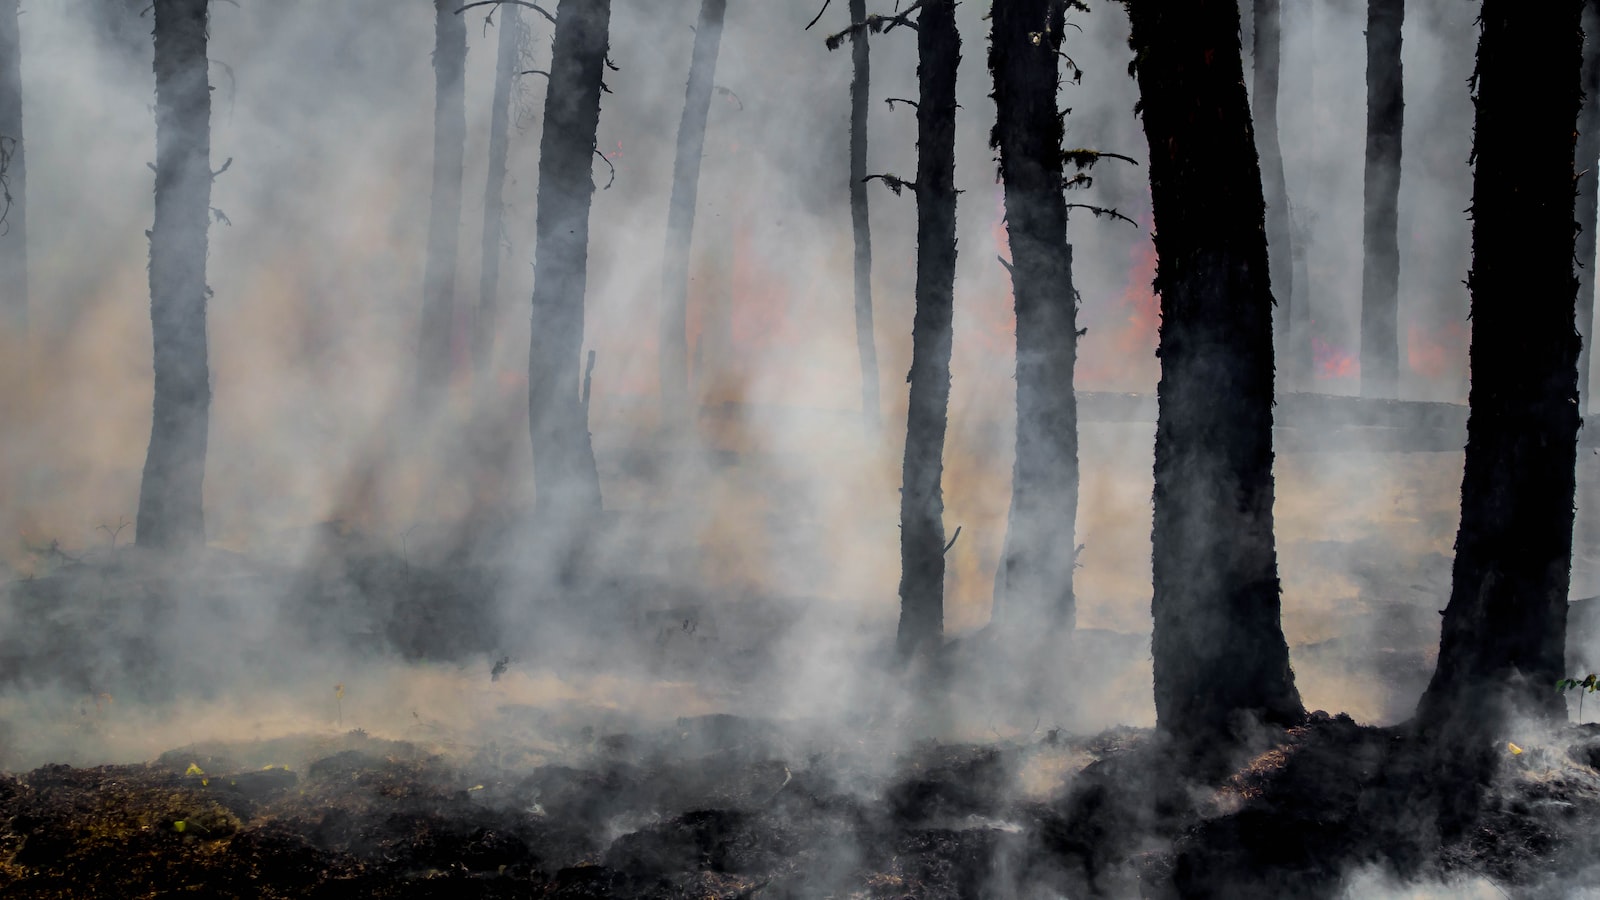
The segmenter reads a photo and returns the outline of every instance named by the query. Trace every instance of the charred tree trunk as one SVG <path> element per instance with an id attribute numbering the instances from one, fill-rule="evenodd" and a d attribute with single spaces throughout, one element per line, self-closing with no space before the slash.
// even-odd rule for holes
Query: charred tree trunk
<path id="1" fill-rule="evenodd" d="M 1273 320 L 1275 347 L 1286 357 L 1304 356 L 1309 359 L 1310 349 L 1295 343 L 1301 332 L 1295 328 L 1292 313 L 1295 277 L 1293 231 L 1291 227 L 1286 178 L 1279 140 L 1278 110 L 1281 52 L 1281 19 L 1280 0 L 1253 0 L 1253 114 L 1265 202 L 1265 223 L 1268 243 L 1271 286 L 1276 302 Z M 1299 387 L 1292 378 L 1288 378 L 1291 387 Z"/>
<path id="2" fill-rule="evenodd" d="M 955 23 L 954 0 L 928 0 L 921 8 L 918 25 L 918 162 L 915 190 L 918 212 L 913 350 L 901 499 L 901 614 L 896 645 L 902 659 L 937 649 L 943 633 L 944 532 L 941 477 L 949 398 L 953 321 L 953 294 L 956 260 L 956 193 L 954 182 L 956 82 L 960 56 L 960 36 Z"/>
<path id="3" fill-rule="evenodd" d="M 862 382 L 862 409 L 865 422 L 870 432 L 877 433 L 881 420 L 879 375 L 874 332 L 871 277 L 872 255 L 868 199 L 865 185 L 868 136 L 868 114 L 870 75 L 870 55 L 868 34 L 863 28 L 851 34 L 853 75 L 851 85 L 850 172 L 850 199 L 854 246 L 854 288 L 857 340 Z M 863 22 L 866 17 L 865 0 L 850 0 L 849 12 L 852 25 Z"/>
<path id="4" fill-rule="evenodd" d="M 511 4 L 502 4 L 499 9 L 500 17 L 496 69 L 490 127 L 489 153 L 483 226 L 483 252 L 480 277 L 479 300 L 473 337 L 473 354 L 476 382 L 482 382 L 490 378 L 498 304 L 501 259 L 504 236 L 504 185 L 506 180 L 512 95 L 526 30 L 518 9 Z"/>
<path id="5" fill-rule="evenodd" d="M 1580 101 L 1580 0 L 1531 5 L 1511 0 L 1484 0 L 1475 78 L 1473 262 L 1469 278 L 1472 326 L 1469 413 L 1461 511 L 1450 601 L 1445 611 L 1437 669 L 1418 709 L 1420 725 L 1451 743 L 1473 743 L 1499 729 L 1512 714 L 1565 720 L 1565 705 L 1551 687 L 1562 677 L 1574 514 L 1579 340 L 1574 327 L 1574 124 Z"/>
<path id="6" fill-rule="evenodd" d="M 1600 214 L 1600 0 L 1584 0 L 1582 18 L 1584 37 L 1582 71 L 1582 87 L 1584 95 L 1578 126 L 1576 169 L 1579 174 L 1577 204 L 1577 219 L 1580 229 L 1577 240 L 1577 258 L 1580 263 L 1576 312 L 1577 328 L 1583 340 L 1578 363 L 1578 384 L 1582 414 L 1590 411 L 1590 370 L 1591 352 L 1595 337 L 1594 326 L 1596 247 L 1597 218 Z"/>
<path id="7" fill-rule="evenodd" d="M 422 316 L 418 345 L 418 373 L 417 396 L 421 410 L 435 406 L 448 390 L 451 371 L 455 290 L 465 148 L 465 97 L 466 23 L 456 12 L 460 0 L 436 0 L 436 45 L 433 62 L 436 78 L 432 187 Z"/>
<path id="8" fill-rule="evenodd" d="M 1074 528 L 1078 497 L 1077 407 L 1073 381 L 1076 356 L 1076 293 L 1073 285 L 1062 167 L 1063 119 L 1056 102 L 1064 10 L 1061 0 L 998 0 L 992 8 L 993 32 L 989 58 L 998 117 L 990 143 L 998 149 L 1009 240 L 1017 338 L 1017 433 L 1010 516 L 1003 559 L 1006 624 L 1040 633 L 1072 628 L 1076 617 L 1073 590 Z"/>
<path id="9" fill-rule="evenodd" d="M 588 408 L 580 392 L 580 359 L 584 338 L 584 313 L 590 210 L 594 188 L 592 165 L 595 153 L 611 8 L 610 0 L 561 0 L 558 7 L 541 142 L 537 197 L 535 281 L 529 367 L 529 412 L 538 512 L 549 521 L 583 520 L 598 513 L 601 505 L 599 482 L 588 424 Z"/>
<path id="10" fill-rule="evenodd" d="M 209 161 L 211 105 L 207 56 L 208 0 L 156 0 L 154 7 L 154 58 L 157 133 L 154 224 L 151 232 L 149 276 L 153 338 L 154 392 L 152 433 L 142 477 L 136 524 L 137 545 L 163 551 L 182 551 L 205 545 L 202 503 L 210 401 L 206 321 L 207 296 L 206 267 L 212 174 Z"/>
<path id="11" fill-rule="evenodd" d="M 21 86 L 19 0 L 0 0 L 0 326 L 19 336 L 26 333 L 28 314 L 26 167 Z"/>
<path id="12" fill-rule="evenodd" d="M 1367 123 L 1365 165 L 1360 371 L 1362 396 L 1378 398 L 1398 397 L 1399 360 L 1398 284 L 1399 280 L 1398 205 L 1401 170 L 1403 112 L 1404 108 L 1401 39 L 1406 0 L 1368 0 L 1367 47 Z"/>
<path id="13" fill-rule="evenodd" d="M 663 260 L 663 303 L 660 342 L 660 372 L 663 423 L 676 428 L 689 422 L 687 331 L 688 271 L 703 149 L 727 0 L 702 0 L 694 45 L 684 108 L 677 137 L 677 152 L 669 210 L 667 238 Z"/>
<path id="14" fill-rule="evenodd" d="M 1149 0 L 1131 0 L 1132 44 L 1148 143 L 1161 309 L 1153 532 L 1154 684 L 1158 726 L 1181 743 L 1197 747 L 1251 717 L 1284 724 L 1304 717 L 1280 623 L 1280 592 L 1273 529 L 1272 413 L 1273 393 L 1272 307 L 1260 172 L 1242 75 L 1238 5 L 1230 0 L 1199 0 L 1178 4 Z"/>

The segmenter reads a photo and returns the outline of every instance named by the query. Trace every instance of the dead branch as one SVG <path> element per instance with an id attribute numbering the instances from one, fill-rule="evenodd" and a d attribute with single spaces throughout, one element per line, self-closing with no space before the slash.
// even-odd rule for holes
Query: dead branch
<path id="1" fill-rule="evenodd" d="M 224 173 L 230 168 L 233 161 L 233 157 L 229 157 L 224 163 L 221 168 L 211 173 L 211 177 L 213 181 L 219 176 Z"/>
<path id="2" fill-rule="evenodd" d="M 550 77 L 550 73 L 548 71 L 540 69 L 529 69 L 531 70 L 526 70 L 516 73 L 520 76 L 525 75 L 543 75 L 548 78 Z"/>
<path id="3" fill-rule="evenodd" d="M 820 19 L 831 3 L 831 0 L 825 0 L 821 8 L 815 17 L 806 25 L 804 30 L 809 31 Z"/>
<path id="4" fill-rule="evenodd" d="M 459 15 L 473 8 L 485 6 L 495 6 L 506 3 L 524 7 L 535 10 L 552 24 L 556 24 L 556 18 L 550 13 L 535 3 L 524 0 L 477 0 L 455 10 L 455 14 Z"/>
<path id="5" fill-rule="evenodd" d="M 1062 160 L 1064 165 L 1072 165 L 1081 171 L 1092 169 L 1095 164 L 1102 159 L 1114 159 L 1126 162 L 1135 166 L 1139 165 L 1138 161 L 1130 157 L 1119 154 L 1082 148 L 1062 151 Z"/>
<path id="6" fill-rule="evenodd" d="M 1005 259 L 1001 256 L 997 255 L 996 259 L 1009 274 L 1014 276 L 1015 273 L 1013 264 Z"/>
<path id="7" fill-rule="evenodd" d="M 871 174 L 862 179 L 862 184 L 875 179 L 880 180 L 897 196 L 901 194 L 902 190 L 911 190 L 914 194 L 917 190 L 917 183 L 904 180 L 892 174 Z"/>
<path id="8" fill-rule="evenodd" d="M 592 385 L 592 375 L 596 361 L 596 352 L 592 348 L 588 353 L 584 376 L 581 399 L 581 403 L 586 415 L 590 405 Z"/>
<path id="9" fill-rule="evenodd" d="M 894 104 L 898 102 L 916 109 L 920 108 L 918 102 L 907 99 L 890 97 L 884 100 L 892 112 L 894 108 Z"/>
<path id="10" fill-rule="evenodd" d="M 1078 208 L 1088 210 L 1097 218 L 1104 216 L 1116 220 L 1121 220 L 1138 227 L 1138 222 L 1121 213 L 1116 208 L 1105 208 L 1089 204 L 1075 203 L 1068 203 L 1065 208 L 1069 209 Z"/>
<path id="11" fill-rule="evenodd" d="M 917 31 L 917 24 L 908 17 L 923 5 L 927 0 L 917 0 L 903 12 L 887 15 L 873 14 L 841 31 L 826 38 L 825 45 L 829 51 L 838 49 L 849 38 L 856 34 L 863 33 L 877 34 L 886 33 L 896 27 L 904 26 Z"/>
<path id="12" fill-rule="evenodd" d="M 616 172 L 614 165 L 607 156 L 596 147 L 594 153 L 606 163 L 610 171 L 610 176 L 607 183 L 601 190 L 608 190 L 614 183 Z"/>
<path id="13" fill-rule="evenodd" d="M 958 525 L 954 533 L 947 544 L 944 547 L 942 553 L 946 555 L 955 544 L 963 527 Z"/>
<path id="14" fill-rule="evenodd" d="M 730 97 L 738 106 L 738 111 L 743 111 L 744 107 L 742 101 L 735 92 L 728 88 L 719 85 L 714 88 L 716 93 Z"/>

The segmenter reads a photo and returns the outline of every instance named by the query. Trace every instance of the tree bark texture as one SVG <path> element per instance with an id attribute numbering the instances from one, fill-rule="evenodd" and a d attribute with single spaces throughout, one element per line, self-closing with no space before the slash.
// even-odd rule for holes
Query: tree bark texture
<path id="1" fill-rule="evenodd" d="M 1404 101 L 1401 44 L 1406 0 L 1369 0 L 1366 36 L 1367 62 L 1367 126 L 1365 155 L 1360 373 L 1363 397 L 1397 399 L 1399 386 L 1399 339 L 1398 292 L 1400 268 L 1398 218 Z"/>
<path id="2" fill-rule="evenodd" d="M 1206 742 L 1249 719 L 1291 723 L 1304 717 L 1280 623 L 1280 591 L 1273 531 L 1272 411 L 1273 395 L 1272 307 L 1260 172 L 1242 75 L 1238 5 L 1230 0 L 1194 0 L 1184 3 L 1131 0 L 1132 44 L 1148 145 L 1158 267 L 1155 285 L 1161 299 L 1153 541 L 1154 685 L 1158 727 L 1182 743 Z"/>
<path id="3" fill-rule="evenodd" d="M 679 428 L 691 422 L 688 391 L 687 312 L 689 266 L 702 157 L 727 0 L 702 0 L 692 55 L 685 104 L 679 128 L 663 264 L 660 354 L 663 423 Z"/>
<path id="4" fill-rule="evenodd" d="M 897 644 L 901 659 L 937 649 L 943 634 L 944 531 L 941 480 L 950 388 L 954 283 L 956 260 L 956 193 L 954 179 L 956 80 L 960 57 L 960 36 L 955 23 L 955 0 L 931 0 L 922 6 L 918 24 L 918 160 L 916 182 L 918 254 L 916 264 L 913 346 L 901 500 L 901 608 Z"/>
<path id="5" fill-rule="evenodd" d="M 436 11 L 436 46 L 433 61 L 436 83 L 432 187 L 422 312 L 418 344 L 417 397 L 422 410 L 436 405 L 448 391 L 451 373 L 456 277 L 460 227 L 466 126 L 465 108 L 466 22 L 455 10 L 462 4 L 456 0 L 434 0 Z"/>
<path id="6" fill-rule="evenodd" d="M 854 289 L 857 339 L 862 383 L 862 409 L 865 423 L 871 432 L 876 433 L 881 423 L 879 371 L 875 342 L 871 276 L 872 252 L 866 177 L 870 75 L 869 37 L 864 29 L 851 34 L 853 78 L 851 83 L 850 170 L 849 194 L 854 242 Z M 850 0 L 849 11 L 852 25 L 863 22 L 867 16 L 865 0 Z"/>
<path id="7" fill-rule="evenodd" d="M 0 0 L 0 325 L 17 337 L 26 333 L 28 317 L 26 166 L 21 83 L 21 46 L 19 20 L 19 0 Z"/>
<path id="8" fill-rule="evenodd" d="M 504 239 L 504 187 L 506 179 L 513 86 L 518 75 L 518 66 L 527 29 L 516 5 L 502 4 L 498 11 L 500 16 L 496 67 L 490 125 L 488 169 L 486 178 L 482 255 L 478 310 L 474 319 L 473 354 L 476 382 L 490 379 L 497 316 L 502 246 Z"/>
<path id="9" fill-rule="evenodd" d="M 1253 0 L 1253 114 L 1265 202 L 1265 221 L 1268 243 L 1271 286 L 1276 302 L 1273 318 L 1275 346 L 1287 357 L 1300 352 L 1309 360 L 1310 348 L 1290 343 L 1301 333 L 1292 327 L 1295 270 L 1286 178 L 1279 140 L 1278 111 L 1281 62 L 1281 19 L 1280 0 Z"/>
<path id="10" fill-rule="evenodd" d="M 202 500 L 211 395 L 209 380 L 206 321 L 207 303 L 206 265 L 212 172 L 210 168 L 210 126 L 211 106 L 207 56 L 208 0 L 154 0 L 154 60 L 157 132 L 154 224 L 151 232 L 149 276 L 153 341 L 154 387 L 152 434 L 143 471 L 136 521 L 136 541 L 140 547 L 179 552 L 205 545 Z"/>
<path id="11" fill-rule="evenodd" d="M 1473 261 L 1468 283 L 1471 296 L 1471 383 L 1461 510 L 1450 600 L 1444 614 L 1438 665 L 1419 706 L 1419 722 L 1434 732 L 1481 734 L 1501 728 L 1511 714 L 1565 720 L 1565 705 L 1552 686 L 1562 677 L 1574 514 L 1578 415 L 1577 361 L 1580 341 L 1574 325 L 1574 126 L 1580 102 L 1580 0 L 1531 5 L 1511 0 L 1484 0 L 1475 78 Z"/>
<path id="12" fill-rule="evenodd" d="M 1038 633 L 1072 628 L 1076 616 L 1073 589 L 1074 531 L 1079 489 L 1077 411 L 1073 377 L 1076 358 L 1076 292 L 1073 285 L 1062 167 L 1063 118 L 1056 102 L 1065 5 L 1059 0 L 997 0 L 992 11 L 993 29 L 989 59 L 998 116 L 990 142 L 998 150 L 1009 241 L 1017 342 L 1017 431 L 1010 514 L 1003 557 L 1005 622 Z"/>
<path id="13" fill-rule="evenodd" d="M 1595 338 L 1594 319 L 1596 268 L 1596 236 L 1600 214 L 1600 122 L 1600 0 L 1584 0 L 1582 18 L 1584 37 L 1582 71 L 1582 88 L 1584 95 L 1578 126 L 1576 169 L 1578 173 L 1577 218 L 1580 229 L 1577 240 L 1577 259 L 1580 264 L 1576 313 L 1578 331 L 1583 340 L 1579 358 L 1578 383 L 1582 412 L 1587 415 L 1592 407 L 1590 400 L 1591 353 Z"/>
<path id="14" fill-rule="evenodd" d="M 529 364 L 529 415 L 538 509 L 542 515 L 558 519 L 587 517 L 599 512 L 601 503 L 599 482 L 588 424 L 587 407 L 580 392 L 580 358 L 583 346 L 589 219 L 594 186 L 592 168 L 595 153 L 611 8 L 610 0 L 561 0 L 558 7 L 541 142 L 537 196 L 535 281 Z"/>

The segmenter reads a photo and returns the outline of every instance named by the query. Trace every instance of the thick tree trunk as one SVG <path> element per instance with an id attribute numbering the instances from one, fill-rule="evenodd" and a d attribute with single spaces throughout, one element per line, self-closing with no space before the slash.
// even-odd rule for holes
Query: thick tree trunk
<path id="1" fill-rule="evenodd" d="M 422 316 L 418 344 L 417 399 L 422 410 L 435 406 L 448 391 L 451 372 L 456 277 L 465 148 L 465 95 L 466 25 L 463 17 L 455 13 L 460 0 L 436 0 L 436 45 L 433 62 L 436 78 L 432 187 Z"/>
<path id="2" fill-rule="evenodd" d="M 1078 497 L 1077 408 L 1073 379 L 1076 356 L 1076 292 L 1073 285 L 1062 168 L 1063 119 L 1056 101 L 1064 9 L 1060 0 L 998 0 L 992 9 L 993 31 L 989 58 L 998 115 L 991 142 L 999 151 L 1009 240 L 1017 338 L 1017 432 L 1010 515 L 1003 558 L 1005 623 L 1037 634 L 1072 628 L 1075 618 L 1073 587 L 1074 529 Z"/>
<path id="3" fill-rule="evenodd" d="M 1399 280 L 1398 205 L 1401 170 L 1402 132 L 1404 107 L 1401 38 L 1406 0 L 1369 0 L 1366 36 L 1367 60 L 1367 118 L 1363 234 L 1363 274 L 1360 363 L 1362 396 L 1377 398 L 1398 397 L 1399 350 L 1398 287 Z"/>
<path id="4" fill-rule="evenodd" d="M 1502 728 L 1511 715 L 1565 719 L 1565 707 L 1552 685 L 1562 676 L 1574 516 L 1579 341 L 1574 328 L 1574 124 L 1580 101 L 1580 0 L 1532 5 L 1512 0 L 1484 0 L 1477 60 L 1474 134 L 1473 261 L 1468 283 L 1471 294 L 1471 384 L 1461 511 L 1450 601 L 1445 611 L 1437 670 L 1419 706 L 1419 721 L 1429 733 L 1474 743 Z"/>
<path id="5" fill-rule="evenodd" d="M 1242 76 L 1238 5 L 1230 0 L 1199 0 L 1178 4 L 1149 0 L 1131 0 L 1132 38 L 1147 138 L 1158 257 L 1156 286 L 1161 298 L 1153 543 L 1154 682 L 1158 727 L 1184 744 L 1197 746 L 1251 718 L 1290 723 L 1304 716 L 1280 623 L 1280 592 L 1273 532 L 1272 412 L 1273 394 L 1272 308 L 1260 173 Z"/>
<path id="6" fill-rule="evenodd" d="M 1596 270 L 1596 236 L 1600 211 L 1600 0 L 1584 0 L 1582 18 L 1584 37 L 1582 71 L 1582 87 L 1584 95 L 1578 126 L 1576 169 L 1579 174 L 1577 205 L 1577 219 L 1580 229 L 1577 241 L 1577 259 L 1580 263 L 1576 314 L 1578 331 L 1583 340 L 1578 363 L 1578 383 L 1582 414 L 1590 412 L 1590 359 L 1595 338 L 1594 317 Z"/>
<path id="7" fill-rule="evenodd" d="M 663 424 L 678 428 L 690 422 L 688 391 L 687 315 L 688 271 L 703 149 L 727 0 L 702 0 L 694 45 L 684 108 L 677 137 L 677 152 L 669 210 L 667 238 L 663 260 L 662 293 L 663 300 L 660 341 L 660 374 Z"/>
<path id="8" fill-rule="evenodd" d="M 155 375 L 152 433 L 142 477 L 136 524 L 138 546 L 178 552 L 204 545 L 202 498 L 211 396 L 207 352 L 206 313 L 207 304 L 206 263 L 212 174 L 209 161 L 211 105 L 207 56 L 207 0 L 154 0 L 154 59 L 157 133 L 154 224 L 152 228 L 149 273 Z"/>
<path id="9" fill-rule="evenodd" d="M 0 0 L 0 327 L 18 337 L 26 333 L 28 318 L 26 167 L 21 86 L 21 53 L 19 19 L 19 0 Z"/>
<path id="10" fill-rule="evenodd" d="M 922 6 L 918 26 L 918 162 L 915 191 L 918 213 L 913 349 L 901 500 L 901 609 L 897 645 L 901 659 L 937 649 L 943 633 L 944 530 L 941 479 L 950 387 L 954 282 L 956 262 L 956 192 L 954 182 L 956 82 L 960 56 L 960 36 L 955 23 L 954 0 L 930 0 Z"/>
<path id="11" fill-rule="evenodd" d="M 853 76 L 851 84 L 850 169 L 849 191 L 854 242 L 854 288 L 857 340 L 862 382 L 862 409 L 865 423 L 870 432 L 877 433 L 881 421 L 879 376 L 874 330 L 871 281 L 872 255 L 866 176 L 870 74 L 869 36 L 863 29 L 851 34 Z M 864 0 L 850 0 L 849 13 L 852 24 L 863 22 L 867 14 Z"/>
<path id="12" fill-rule="evenodd" d="M 1276 304 L 1273 316 L 1274 339 L 1277 352 L 1287 358 L 1300 354 L 1309 359 L 1310 349 L 1293 342 L 1302 333 L 1293 327 L 1292 309 L 1295 279 L 1294 252 L 1286 180 L 1279 139 L 1278 110 L 1281 52 L 1281 19 L 1280 0 L 1253 0 L 1253 79 L 1252 110 L 1262 175 L 1271 285 Z M 1298 387 L 1289 378 L 1290 387 Z"/>
<path id="13" fill-rule="evenodd" d="M 600 512 L 601 495 L 585 405 L 580 392 L 580 357 L 583 347 L 589 217 L 594 187 L 592 168 L 595 153 L 611 8 L 610 0 L 561 0 L 558 7 L 541 142 L 537 198 L 535 280 L 529 366 L 529 414 L 538 510 L 549 521 L 583 519 Z"/>
<path id="14" fill-rule="evenodd" d="M 490 379 L 497 316 L 501 258 L 504 239 L 504 185 L 506 180 L 512 95 L 526 30 L 519 8 L 505 3 L 498 10 L 500 17 L 496 68 L 490 126 L 488 167 L 485 194 L 483 237 L 478 310 L 474 320 L 473 355 L 476 383 Z"/>

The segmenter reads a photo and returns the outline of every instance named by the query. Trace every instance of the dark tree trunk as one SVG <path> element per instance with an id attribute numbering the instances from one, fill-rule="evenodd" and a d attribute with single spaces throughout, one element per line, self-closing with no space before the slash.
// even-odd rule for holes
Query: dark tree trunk
<path id="1" fill-rule="evenodd" d="M 526 30 L 517 7 L 504 3 L 498 9 L 500 16 L 496 70 L 491 114 L 489 153 L 483 226 L 483 252 L 480 278 L 479 301 L 473 336 L 473 356 L 476 382 L 489 380 L 497 316 L 501 258 L 504 239 L 504 185 L 506 180 L 512 95 Z"/>
<path id="2" fill-rule="evenodd" d="M 1056 102 L 1064 10 L 1062 0 L 998 0 L 992 8 L 993 30 L 989 59 L 998 118 L 990 142 L 998 149 L 1009 239 L 1017 341 L 1017 428 L 1011 506 L 1003 558 L 1005 623 L 1040 634 L 1073 627 L 1075 618 L 1073 587 L 1074 529 L 1078 497 L 1077 408 L 1073 380 L 1076 351 L 1076 293 L 1073 285 L 1062 168 L 1063 119 Z"/>
<path id="3" fill-rule="evenodd" d="M 17 335 L 26 334 L 29 300 L 27 266 L 26 168 L 21 87 L 19 0 L 0 0 L 0 326 Z"/>
<path id="4" fill-rule="evenodd" d="M 465 148 L 465 95 L 466 25 L 463 17 L 455 13 L 460 0 L 436 0 L 436 45 L 433 62 L 436 78 L 432 187 L 422 316 L 418 344 L 418 402 L 423 410 L 435 405 L 448 391 L 451 369 L 455 290 Z"/>
<path id="5" fill-rule="evenodd" d="M 862 409 L 865 422 L 871 432 L 876 433 L 881 421 L 879 376 L 874 332 L 871 277 L 872 255 L 868 200 L 865 182 L 868 136 L 868 113 L 870 77 L 870 55 L 868 34 L 862 29 L 851 34 L 853 75 L 851 86 L 850 169 L 850 198 L 854 245 L 854 289 L 857 339 L 862 383 Z M 863 22 L 866 17 L 865 0 L 850 0 L 849 12 L 852 25 Z"/>
<path id="6" fill-rule="evenodd" d="M 611 8 L 610 0 L 561 0 L 558 7 L 541 142 L 537 198 L 535 280 L 529 366 L 529 413 L 538 511 L 551 521 L 582 519 L 600 512 L 601 495 L 584 399 L 580 393 L 580 359 L 584 338 L 584 311 L 590 210 L 594 188 L 592 165 L 595 153 Z"/>
<path id="7" fill-rule="evenodd" d="M 1184 3 L 1131 0 L 1132 37 L 1150 164 L 1161 314 L 1153 537 L 1154 684 L 1158 726 L 1181 743 L 1199 745 L 1251 717 L 1283 723 L 1304 717 L 1280 622 L 1280 592 L 1273 532 L 1272 410 L 1273 396 L 1272 307 L 1260 172 L 1242 75 L 1238 5 L 1230 0 L 1194 0 Z"/>
<path id="8" fill-rule="evenodd" d="M 154 356 L 154 396 L 152 433 L 142 477 L 135 536 L 140 547 L 180 552 L 205 544 L 202 501 L 210 401 L 206 322 L 207 295 L 206 262 L 212 174 L 209 161 L 211 105 L 207 56 L 207 0 L 156 0 L 154 7 L 154 59 L 157 133 L 154 224 L 152 228 L 149 273 Z"/>
<path id="9" fill-rule="evenodd" d="M 1579 341 L 1574 328 L 1574 124 L 1580 101 L 1580 0 L 1534 5 L 1511 0 L 1484 0 L 1477 58 L 1474 138 L 1473 261 L 1468 283 L 1471 294 L 1471 384 L 1461 510 L 1450 601 L 1445 611 L 1437 669 L 1419 707 L 1419 722 L 1428 733 L 1469 741 L 1501 728 L 1510 714 L 1565 720 L 1565 707 L 1552 685 L 1562 676 L 1574 516 Z"/>
<path id="10" fill-rule="evenodd" d="M 897 645 L 901 659 L 936 649 L 943 635 L 944 530 L 941 479 L 950 386 L 954 282 L 956 262 L 956 192 L 954 184 L 956 85 L 961 39 L 955 23 L 954 0 L 928 0 L 921 8 L 918 24 L 918 161 L 915 192 L 918 212 L 913 350 L 901 500 L 901 609 Z"/>
<path id="11" fill-rule="evenodd" d="M 1600 0 L 1584 0 L 1582 18 L 1584 37 L 1582 71 L 1583 103 L 1578 124 L 1576 167 L 1578 174 L 1577 221 L 1581 229 L 1577 241 L 1577 258 L 1580 264 L 1576 313 L 1578 331 L 1583 340 L 1578 367 L 1578 383 L 1582 413 L 1587 414 L 1591 408 L 1589 395 L 1591 350 L 1594 342 L 1595 269 L 1597 218 L 1600 214 L 1600 122 Z"/>
<path id="12" fill-rule="evenodd" d="M 694 45 L 683 113 L 680 121 L 663 265 L 662 293 L 663 299 L 660 344 L 660 373 L 663 423 L 675 428 L 689 422 L 688 389 L 687 316 L 688 271 L 703 149 L 727 0 L 702 0 Z"/>
<path id="13" fill-rule="evenodd" d="M 1402 134 L 1404 102 L 1401 39 L 1406 0 L 1369 0 L 1366 36 L 1367 62 L 1367 124 L 1365 161 L 1360 372 L 1362 396 L 1389 399 L 1398 396 L 1399 356 L 1398 284 L 1399 280 L 1398 205 L 1401 170 Z"/>
<path id="14" fill-rule="evenodd" d="M 1310 357 L 1309 347 L 1301 347 L 1295 340 L 1302 336 L 1292 317 L 1295 278 L 1294 251 L 1286 181 L 1279 140 L 1278 113 L 1281 49 L 1281 19 L 1280 0 L 1253 0 L 1253 114 L 1265 202 L 1265 223 L 1268 243 L 1271 286 L 1276 302 L 1273 320 L 1275 345 L 1288 363 L 1296 356 Z M 1299 387 L 1292 378 L 1285 378 L 1294 387 Z"/>

